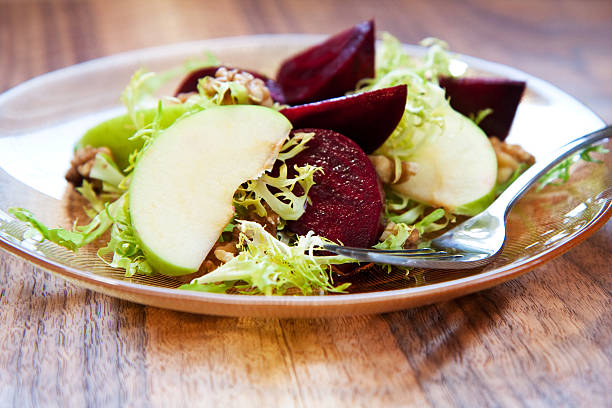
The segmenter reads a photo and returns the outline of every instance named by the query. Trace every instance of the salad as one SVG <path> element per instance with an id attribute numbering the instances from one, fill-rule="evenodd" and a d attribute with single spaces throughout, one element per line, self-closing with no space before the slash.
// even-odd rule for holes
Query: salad
<path id="1" fill-rule="evenodd" d="M 423 59 L 409 56 L 396 38 L 384 32 L 375 48 L 373 21 L 361 23 L 282 62 L 275 80 L 247 69 L 227 66 L 213 57 L 164 73 L 136 71 L 121 97 L 127 113 L 93 127 L 77 142 L 67 179 L 88 202 L 89 223 L 68 229 L 46 227 L 28 209 L 11 208 L 9 212 L 32 227 L 31 234 L 74 251 L 107 237 L 106 244 L 98 250 L 98 256 L 112 267 L 125 270 L 125 275 L 164 274 L 184 282 L 180 289 L 214 292 L 270 295 L 344 293 L 351 283 L 336 285 L 333 276 L 361 273 L 385 273 L 346 257 L 320 250 L 328 241 L 349 246 L 395 249 L 421 246 L 462 217 L 475 215 L 484 209 L 535 160 L 519 146 L 504 143 L 525 87 L 525 82 L 500 79 L 463 77 L 445 42 L 432 38 L 421 42 L 428 50 Z M 568 179 L 570 163 L 578 158 L 590 160 L 591 147 L 551 170 L 540 185 Z M 156 99 L 153 95 L 160 85 L 176 75 L 186 75 L 175 94 Z"/>

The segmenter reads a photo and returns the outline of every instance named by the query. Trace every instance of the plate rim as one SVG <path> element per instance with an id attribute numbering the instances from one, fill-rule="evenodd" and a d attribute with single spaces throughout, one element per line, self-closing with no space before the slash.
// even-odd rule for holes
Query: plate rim
<path id="1" fill-rule="evenodd" d="M 265 307 L 282 306 L 288 310 L 276 314 L 282 317 L 297 316 L 294 312 L 304 307 L 317 308 L 390 304 L 391 308 L 383 308 L 385 312 L 404 309 L 402 305 L 396 304 L 394 308 L 392 302 L 404 300 L 416 306 L 434 303 L 483 290 L 518 277 L 547 262 L 567 252 L 582 242 L 604 225 L 612 217 L 612 201 L 608 200 L 594 218 L 583 228 L 570 237 L 567 242 L 546 250 L 511 267 L 507 266 L 457 279 L 434 284 L 409 288 L 352 294 L 281 296 L 261 296 L 211 293 L 173 289 L 128 282 L 106 277 L 61 264 L 51 260 L 41 258 L 34 251 L 22 249 L 0 237 L 0 247 L 24 260 L 73 283 L 77 282 L 88 289 L 107 294 L 100 287 L 113 291 L 117 288 L 127 289 L 127 295 L 145 295 L 144 300 L 127 299 L 135 302 L 154 306 L 157 302 L 148 302 L 147 298 L 174 299 L 178 296 L 182 300 L 200 302 L 203 306 L 207 304 L 228 305 L 240 307 Z M 270 314 L 248 313 L 231 313 L 235 310 L 219 313 L 215 313 L 202 309 L 199 313 L 232 316 L 250 315 L 255 316 L 267 316 Z M 345 312 L 341 315 L 369 314 L 381 312 L 356 310 Z M 194 311 L 189 307 L 185 308 L 178 304 L 166 308 L 182 311 Z M 333 316 L 337 313 L 315 314 L 323 316 Z M 126 296 L 113 295 L 125 299 Z"/>
<path id="2" fill-rule="evenodd" d="M 155 304 L 155 302 L 146 302 L 146 298 L 178 298 L 201 303 L 204 309 L 206 304 L 258 307 L 283 306 L 289 313 L 277 313 L 277 315 L 294 316 L 292 312 L 305 306 L 312 308 L 347 307 L 354 305 L 391 305 L 383 311 L 399 310 L 406 307 L 396 303 L 402 300 L 419 305 L 431 303 L 482 290 L 519 276 L 567 252 L 582 242 L 604 225 L 612 216 L 612 200 L 607 200 L 599 211 L 584 227 L 572 234 L 561 244 L 543 251 L 514 265 L 510 264 L 488 271 L 453 280 L 417 287 L 370 292 L 320 296 L 260 296 L 196 292 L 153 286 L 115 279 L 63 264 L 46 258 L 31 250 L 20 247 L 0 236 L 0 248 L 42 269 L 76 284 L 103 293 L 114 292 L 114 296 L 145 304 Z M 224 37 L 170 44 L 127 51 L 82 62 L 39 75 L 13 87 L 0 94 L 0 103 L 14 94 L 24 90 L 40 81 L 52 80 L 56 77 L 69 76 L 77 72 L 115 63 L 124 60 L 129 61 L 155 54 L 179 54 L 190 48 L 202 50 L 211 43 L 242 43 L 246 41 L 263 42 L 281 38 L 288 42 L 294 41 L 302 44 L 306 41 L 315 42 L 328 36 L 318 34 L 259 34 L 242 36 Z M 470 65 L 506 77 L 528 80 L 529 87 L 541 90 L 548 95 L 555 95 L 578 105 L 593 116 L 602 126 L 606 123 L 601 117 L 584 103 L 549 82 L 507 65 L 458 53 L 453 53 Z M 403 43 L 404 47 L 416 55 L 423 53 L 426 48 Z M 250 313 L 232 313 L 233 309 L 225 313 L 212 313 L 208 310 L 200 310 L 201 314 L 246 315 Z M 194 311 L 177 306 L 169 309 Z M 348 311 L 344 310 L 342 315 L 359 314 Z M 145 299 L 130 299 L 132 294 Z"/>

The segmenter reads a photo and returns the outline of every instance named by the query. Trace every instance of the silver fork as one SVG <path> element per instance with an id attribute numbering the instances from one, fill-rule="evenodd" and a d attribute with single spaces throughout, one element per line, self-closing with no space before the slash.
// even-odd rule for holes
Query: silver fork
<path id="1" fill-rule="evenodd" d="M 527 170 L 498 197 L 486 210 L 431 241 L 430 248 L 401 250 L 380 250 L 376 249 L 347 247 L 329 244 L 323 246 L 327 250 L 362 261 L 411 267 L 438 269 L 465 269 L 479 267 L 491 262 L 502 250 L 506 237 L 505 220 L 511 208 L 527 190 L 549 170 L 563 159 L 583 148 L 603 139 L 612 137 L 612 125 L 581 137 L 565 145 L 546 158 L 538 161 Z"/>

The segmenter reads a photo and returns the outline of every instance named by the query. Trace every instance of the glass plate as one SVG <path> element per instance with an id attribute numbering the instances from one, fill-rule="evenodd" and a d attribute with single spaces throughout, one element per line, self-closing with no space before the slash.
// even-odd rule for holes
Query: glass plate
<path id="1" fill-rule="evenodd" d="M 84 248 L 76 254 L 49 243 L 38 244 L 22 237 L 26 227 L 6 214 L 8 206 L 18 206 L 30 209 L 46 224 L 68 227 L 76 217 L 84 221 L 83 201 L 65 181 L 63 176 L 69 164 L 74 143 L 86 129 L 121 112 L 119 96 L 131 75 L 138 67 L 159 71 L 178 65 L 188 58 L 210 51 L 228 65 L 253 69 L 272 76 L 281 61 L 293 53 L 321 40 L 322 36 L 302 35 L 265 35 L 210 40 L 135 51 L 91 61 L 46 74 L 19 85 L 0 96 L 0 247 L 77 285 L 128 300 L 154 306 L 197 313 L 236 316 L 312 317 L 386 312 L 444 300 L 487 288 L 515 277 L 567 251 L 603 225 L 611 216 L 612 154 L 605 155 L 605 165 L 582 164 L 574 171 L 570 182 L 562 186 L 529 193 L 512 211 L 508 219 L 508 241 L 501 256 L 485 268 L 463 271 L 415 270 L 407 276 L 400 272 L 364 274 L 352 277 L 348 294 L 304 297 L 300 296 L 269 297 L 202 293 L 175 290 L 182 283 L 166 276 L 125 278 L 121 271 L 110 268 L 97 258 L 95 245 Z M 604 122 L 585 106 L 547 82 L 506 66 L 470 57 L 462 57 L 470 69 L 480 74 L 527 80 L 528 88 L 519 108 L 508 142 L 520 144 L 537 157 L 581 135 L 602 127 Z M 414 46 L 405 46 L 412 54 L 421 55 L 424 49 Z M 175 83 L 167 85 L 167 94 L 172 93 Z"/>

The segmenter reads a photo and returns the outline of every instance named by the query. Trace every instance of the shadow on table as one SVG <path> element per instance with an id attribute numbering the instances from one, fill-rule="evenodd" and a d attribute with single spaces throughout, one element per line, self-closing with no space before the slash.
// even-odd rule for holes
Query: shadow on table
<path id="1" fill-rule="evenodd" d="M 419 371 L 422 376 L 437 376 L 440 369 L 451 359 L 455 362 L 463 360 L 465 351 L 469 349 L 470 355 L 465 365 L 476 364 L 485 364 L 493 357 L 485 345 L 491 342 L 491 338 L 499 335 L 499 327 L 505 325 L 504 318 L 509 300 L 504 296 L 495 296 L 494 292 L 499 289 L 491 289 L 479 293 L 466 296 L 447 302 L 390 314 L 382 315 L 396 340 L 398 346 L 412 367 Z M 472 355 L 476 349 L 477 356 Z"/>
<path id="2" fill-rule="evenodd" d="M 257 373 L 258 377 L 252 381 L 270 383 L 300 367 L 308 371 L 323 363 L 334 371 L 356 364 L 355 359 L 362 359 L 364 364 L 372 365 L 370 373 L 383 367 L 394 367 L 399 359 L 407 359 L 412 367 L 424 376 L 434 375 L 447 359 L 460 360 L 465 347 L 472 349 L 473 344 L 490 335 L 502 319 L 507 300 L 502 296 L 492 296 L 489 290 L 452 301 L 383 315 L 344 317 L 325 319 L 278 319 L 232 318 L 196 315 L 149 307 L 144 308 L 147 356 L 148 364 L 164 364 L 163 361 L 180 360 L 177 367 L 187 364 L 195 371 L 214 372 L 226 377 L 229 371 L 240 377 Z M 485 348 L 480 358 L 490 359 Z"/>

